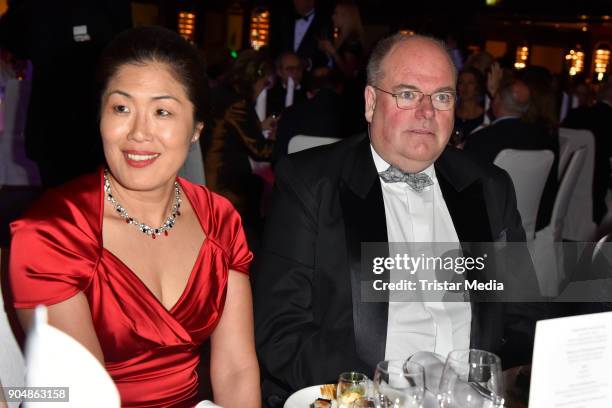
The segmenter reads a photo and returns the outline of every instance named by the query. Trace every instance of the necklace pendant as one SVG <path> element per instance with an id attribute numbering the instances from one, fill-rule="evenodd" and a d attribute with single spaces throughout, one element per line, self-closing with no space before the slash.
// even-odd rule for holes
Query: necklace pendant
<path id="1" fill-rule="evenodd" d="M 154 233 L 151 235 L 153 240 L 157 239 L 156 238 L 156 234 Z"/>
<path id="2" fill-rule="evenodd" d="M 166 229 L 164 232 L 165 237 L 166 236 L 168 236 L 168 232 Z"/>

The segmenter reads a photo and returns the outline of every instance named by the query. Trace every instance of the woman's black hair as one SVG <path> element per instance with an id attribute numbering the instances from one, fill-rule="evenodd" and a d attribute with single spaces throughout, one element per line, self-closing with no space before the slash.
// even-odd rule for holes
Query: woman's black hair
<path id="1" fill-rule="evenodd" d="M 153 62 L 162 63 L 168 66 L 176 80 L 184 86 L 188 97 L 194 107 L 194 120 L 203 122 L 209 110 L 209 97 L 208 80 L 206 74 L 206 67 L 202 56 L 196 48 L 175 32 L 161 27 L 140 27 L 124 31 L 113 39 L 102 53 L 97 70 L 96 77 L 100 92 L 104 92 L 110 79 L 114 76 L 120 67 L 127 64 L 144 65 Z"/>

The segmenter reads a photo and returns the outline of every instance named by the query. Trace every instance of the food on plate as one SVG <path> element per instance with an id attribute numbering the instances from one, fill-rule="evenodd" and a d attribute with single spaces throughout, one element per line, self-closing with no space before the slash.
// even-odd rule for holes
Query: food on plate
<path id="1" fill-rule="evenodd" d="M 320 386 L 320 388 L 321 396 L 325 399 L 331 400 L 335 400 L 336 398 L 336 387 L 338 387 L 334 384 L 325 384 Z"/>

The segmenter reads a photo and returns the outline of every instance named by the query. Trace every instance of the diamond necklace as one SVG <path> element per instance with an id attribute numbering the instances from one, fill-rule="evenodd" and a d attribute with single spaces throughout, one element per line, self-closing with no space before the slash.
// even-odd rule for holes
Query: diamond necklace
<path id="1" fill-rule="evenodd" d="M 174 204 L 173 202 L 171 213 L 162 226 L 155 228 L 140 222 L 129 215 L 125 208 L 119 204 L 112 194 L 108 169 L 104 169 L 104 188 L 107 200 L 113 205 L 117 213 L 125 220 L 127 224 L 133 224 L 138 230 L 154 239 L 159 235 L 164 234 L 164 236 L 168 236 L 168 230 L 174 227 L 176 217 L 181 215 L 180 210 L 181 201 L 179 185 L 177 181 L 174 182 Z"/>

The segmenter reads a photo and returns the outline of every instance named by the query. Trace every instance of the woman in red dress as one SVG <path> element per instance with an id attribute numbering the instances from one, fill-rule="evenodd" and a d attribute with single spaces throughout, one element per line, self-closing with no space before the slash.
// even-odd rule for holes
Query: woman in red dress
<path id="1" fill-rule="evenodd" d="M 197 367 L 201 343 L 210 340 L 210 378 L 216 403 L 225 407 L 260 407 L 259 370 L 254 348 L 251 295 L 248 271 L 252 256 L 247 246 L 239 217 L 227 200 L 199 186 L 177 177 L 191 143 L 197 141 L 204 126 L 207 98 L 205 70 L 197 50 L 176 34 L 163 28 L 132 29 L 116 38 L 102 56 L 99 75 L 102 84 L 100 123 L 107 168 L 79 178 L 49 192 L 12 226 L 10 280 L 18 315 L 23 326 L 28 327 L 37 304 L 48 305 L 49 323 L 78 340 L 103 363 L 118 387 L 124 406 L 155 407 L 189 407 L 199 402 Z"/>

